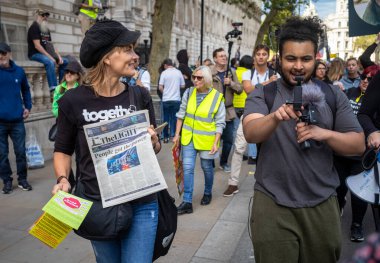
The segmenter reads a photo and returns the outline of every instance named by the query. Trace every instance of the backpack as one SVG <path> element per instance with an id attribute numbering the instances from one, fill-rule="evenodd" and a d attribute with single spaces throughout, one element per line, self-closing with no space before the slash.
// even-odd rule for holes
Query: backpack
<path id="1" fill-rule="evenodd" d="M 333 116 L 333 128 L 335 127 L 336 111 L 337 111 L 336 102 L 336 96 L 333 91 L 333 85 L 328 84 L 323 81 L 317 79 L 313 79 L 314 82 L 318 85 L 319 85 L 322 91 L 325 95 L 326 102 L 330 108 L 332 112 Z M 264 95 L 264 99 L 266 104 L 268 108 L 269 113 L 271 112 L 277 92 L 277 81 L 274 81 L 264 86 L 261 84 L 257 84 L 256 87 L 263 87 Z M 257 145 L 257 154 L 256 159 L 258 159 L 259 155 L 259 151 L 261 146 L 261 142 L 255 145 Z"/>

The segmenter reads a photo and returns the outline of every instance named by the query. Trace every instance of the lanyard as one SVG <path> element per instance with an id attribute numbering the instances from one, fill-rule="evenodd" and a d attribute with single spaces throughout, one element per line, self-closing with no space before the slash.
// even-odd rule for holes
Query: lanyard
<path id="1" fill-rule="evenodd" d="M 269 70 L 267 70 L 265 74 L 263 82 L 267 81 L 269 73 Z M 259 77 L 258 71 L 257 70 L 255 71 L 257 79 L 257 84 L 261 83 Z"/>

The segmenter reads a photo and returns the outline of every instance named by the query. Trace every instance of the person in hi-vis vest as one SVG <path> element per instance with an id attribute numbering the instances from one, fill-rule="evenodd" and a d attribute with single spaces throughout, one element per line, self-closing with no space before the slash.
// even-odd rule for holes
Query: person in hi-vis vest
<path id="1" fill-rule="evenodd" d="M 201 166 L 204 173 L 205 183 L 204 195 L 201 201 L 201 205 L 206 205 L 210 204 L 212 197 L 212 190 L 214 174 L 213 159 L 218 158 L 218 152 L 221 135 L 225 126 L 225 114 L 226 114 L 223 95 L 212 87 L 212 75 L 210 69 L 206 66 L 201 66 L 194 70 L 192 77 L 194 86 L 186 90 L 183 96 L 180 108 L 176 115 L 177 119 L 176 130 L 173 142 L 177 148 L 181 143 L 182 149 L 182 155 L 184 174 L 184 190 L 183 201 L 178 208 L 178 214 L 193 213 L 192 201 L 192 197 L 194 182 L 194 170 L 197 153 L 199 153 L 201 162 Z"/>
<path id="2" fill-rule="evenodd" d="M 100 0 L 84 0 L 83 2 L 82 0 L 81 9 L 80 7 L 78 18 L 81 24 L 81 29 L 83 36 L 89 30 L 91 26 L 95 23 L 98 16 L 99 9 L 102 9 L 102 4 Z"/>

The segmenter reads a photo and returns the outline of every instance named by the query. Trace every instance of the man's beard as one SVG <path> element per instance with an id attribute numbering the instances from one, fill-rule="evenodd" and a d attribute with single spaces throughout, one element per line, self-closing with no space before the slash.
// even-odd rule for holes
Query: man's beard
<path id="1" fill-rule="evenodd" d="M 47 21 L 43 21 L 39 24 L 41 32 L 44 33 L 48 33 L 49 31 L 48 25 Z"/>

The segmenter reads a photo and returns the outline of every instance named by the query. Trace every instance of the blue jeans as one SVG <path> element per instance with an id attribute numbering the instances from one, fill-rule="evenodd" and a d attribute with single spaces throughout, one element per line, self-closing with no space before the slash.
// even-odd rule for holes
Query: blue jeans
<path id="1" fill-rule="evenodd" d="M 132 222 L 129 230 L 127 234 L 119 239 L 103 241 L 91 241 L 92 246 L 95 254 L 97 263 L 130 263 L 134 262 L 139 263 L 152 263 L 155 240 L 158 221 L 158 204 L 156 199 L 155 201 L 148 203 L 136 204 L 132 204 L 133 214 Z"/>
<path id="2" fill-rule="evenodd" d="M 188 203 L 192 203 L 192 197 L 194 185 L 194 173 L 195 165 L 196 161 L 197 151 L 194 147 L 192 140 L 187 146 L 182 145 L 182 156 L 184 175 L 184 190 L 183 201 Z M 205 182 L 204 195 L 212 195 L 212 190 L 214 175 L 213 163 L 213 159 L 201 159 L 201 167 L 203 171 L 204 175 Z"/>
<path id="3" fill-rule="evenodd" d="M 256 144 L 255 144 L 248 143 L 248 156 L 254 158 L 254 160 L 257 156 L 257 149 Z"/>
<path id="4" fill-rule="evenodd" d="M 19 182 L 26 180 L 27 176 L 27 164 L 26 160 L 25 137 L 26 133 L 24 123 L 23 121 L 12 123 L 0 123 L 0 176 L 4 183 L 12 180 L 12 172 L 8 157 L 9 152 L 8 137 L 9 136 L 13 142 L 14 152 L 16 157 L 17 173 Z"/>
<path id="5" fill-rule="evenodd" d="M 50 91 L 54 90 L 57 85 L 57 78 L 56 74 L 55 63 L 48 58 L 48 57 L 43 54 L 39 53 L 36 53 L 30 57 L 31 60 L 39 62 L 43 64 L 44 64 L 46 72 L 49 89 Z M 63 62 L 63 64 L 59 65 L 58 69 L 59 71 L 59 82 L 61 81 L 64 75 L 64 71 L 68 63 L 68 61 L 66 58 L 62 58 Z"/>
<path id="6" fill-rule="evenodd" d="M 169 123 L 167 124 L 169 125 L 164 128 L 163 133 L 164 138 L 174 137 L 175 133 L 176 125 L 177 117 L 176 119 L 176 114 L 179 110 L 181 102 L 182 101 L 166 101 L 161 103 L 163 104 L 164 122 L 165 122 Z M 170 136 L 169 133 L 169 128 L 170 130 Z"/>
<path id="7" fill-rule="evenodd" d="M 230 120 L 232 121 L 226 121 L 226 126 L 223 131 L 221 138 L 221 139 L 223 142 L 222 151 L 220 159 L 220 166 L 223 166 L 227 164 L 229 155 L 233 144 L 234 138 L 234 120 Z"/>

